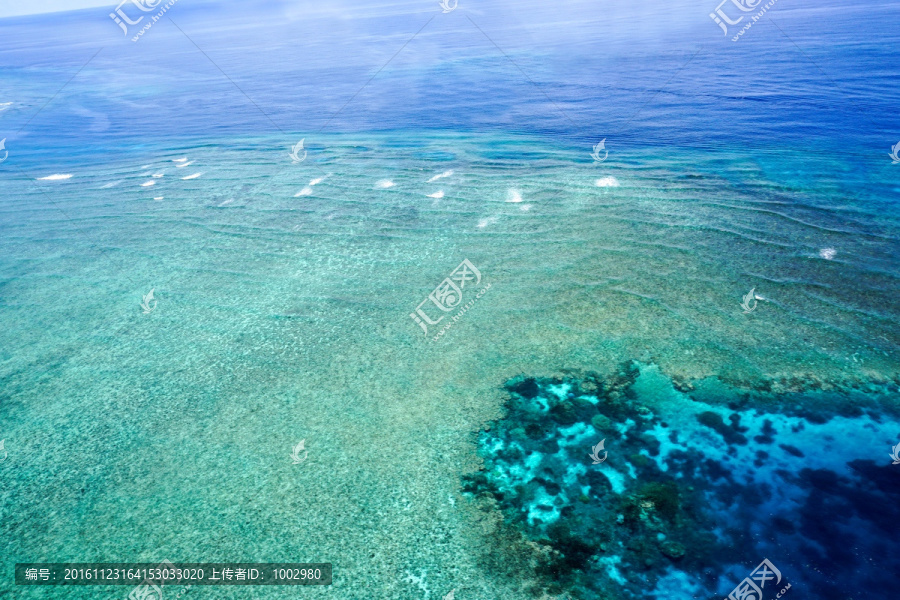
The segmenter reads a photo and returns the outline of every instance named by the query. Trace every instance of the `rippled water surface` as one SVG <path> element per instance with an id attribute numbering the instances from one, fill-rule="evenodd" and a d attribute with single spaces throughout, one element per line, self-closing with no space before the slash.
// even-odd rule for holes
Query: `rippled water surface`
<path id="1" fill-rule="evenodd" d="M 0 20 L 0 131 L 10 155 L 0 167 L 0 431 L 8 457 L 0 463 L 0 553 L 8 564 L 30 561 L 332 561 L 335 584 L 326 588 L 193 588 L 188 598 L 442 598 L 455 588 L 456 598 L 722 598 L 765 557 L 778 565 L 797 598 L 890 598 L 891 582 L 873 565 L 896 553 L 884 535 L 896 516 L 900 470 L 887 456 L 900 439 L 898 412 L 898 166 L 887 155 L 900 136 L 896 123 L 896 6 L 781 1 L 736 44 L 707 17 L 715 6 L 487 3 L 442 13 L 436 3 L 352 4 L 309 7 L 275 3 L 197 4 L 182 0 L 135 44 L 100 10 Z M 461 292 L 468 308 L 423 331 L 410 315 L 467 258 L 480 278 Z M 3 577 L 0 592 L 26 598 L 56 598 L 54 588 L 18 587 Z M 128 596 L 124 588 L 67 588 L 65 597 Z M 598 469 L 587 454 L 603 438 L 610 461 Z M 303 438 L 310 458 L 294 466 L 289 452 Z M 608 158 L 596 163 L 589 153 L 604 138 Z M 740 304 L 752 287 L 757 308 L 746 314 Z M 151 312 L 139 305 L 152 288 Z"/>

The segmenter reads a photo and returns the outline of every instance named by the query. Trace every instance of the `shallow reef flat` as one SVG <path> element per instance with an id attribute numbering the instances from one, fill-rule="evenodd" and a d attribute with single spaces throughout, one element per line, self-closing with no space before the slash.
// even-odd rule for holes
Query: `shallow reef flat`
<path id="1" fill-rule="evenodd" d="M 816 174 L 796 169 L 800 154 L 789 150 L 760 153 L 618 152 L 598 167 L 584 151 L 527 136 L 411 133 L 307 138 L 308 160 L 286 169 L 284 140 L 262 135 L 239 147 L 214 137 L 161 144 L 94 166 L 55 167 L 39 174 L 72 173 L 68 180 L 41 181 L 50 197 L 26 181 L 12 180 L 2 208 L 9 235 L 0 236 L 3 294 L 0 418 L 9 459 L 1 463 L 0 528 L 9 560 L 72 559 L 212 560 L 305 558 L 335 563 L 334 593 L 348 599 L 436 599 L 455 589 L 457 599 L 513 600 L 579 585 L 571 575 L 547 578 L 560 563 L 552 546 L 527 537 L 506 512 L 460 497 L 460 477 L 481 467 L 474 432 L 502 415 L 506 382 L 524 373 L 542 389 L 552 380 L 598 402 L 613 379 L 623 359 L 641 360 L 640 377 L 624 385 L 668 430 L 626 412 L 598 411 L 612 422 L 572 421 L 572 462 L 609 475 L 583 495 L 618 498 L 667 481 L 660 456 L 672 473 L 718 448 L 716 462 L 738 452 L 749 466 L 760 449 L 798 478 L 828 444 L 783 439 L 789 417 L 809 433 L 862 415 L 889 415 L 897 381 L 896 226 L 882 196 L 844 200 L 843 155 L 815 163 Z M 408 316 L 464 258 L 480 270 L 487 293 L 435 342 Z M 699 543 L 662 519 L 667 531 L 641 534 L 651 555 L 666 537 L 673 574 L 666 578 L 660 561 L 644 571 L 617 566 L 600 572 L 613 597 L 623 591 L 610 576 L 657 578 L 644 591 L 676 586 Z M 550 504 L 523 498 L 525 527 L 539 529 L 566 519 L 558 493 Z M 868 442 L 832 433 L 844 464 Z M 595 468 L 586 454 L 600 440 L 605 436 L 609 459 Z M 310 460 L 292 466 L 290 449 L 305 438 Z M 745 315 L 740 300 L 752 288 L 766 299 Z M 638 560 L 609 544 L 597 557 Z M 775 444 L 754 441 L 766 435 L 764 415 L 772 415 Z M 666 434 L 678 433 L 678 444 L 704 444 L 682 456 Z M 139 302 L 153 288 L 158 306 L 146 315 Z M 246 600 L 240 590 L 222 589 L 216 600 Z M 724 562 L 703 586 L 727 581 Z M 877 458 L 899 440 L 878 438 Z M 652 435 L 660 445 L 637 446 L 636 435 Z M 258 598 L 280 598 L 284 590 L 259 589 Z M 619 533 L 586 543 L 626 543 Z M 762 559 L 740 557 L 731 562 L 750 568 Z M 73 600 L 94 593 L 87 588 L 67 592 Z M 81 216 L 67 221 L 54 202 Z M 36 589 L 16 593 L 24 598 L 43 598 Z M 557 424 L 550 409 L 535 416 Z M 855 221 L 842 219 L 853 202 Z"/>

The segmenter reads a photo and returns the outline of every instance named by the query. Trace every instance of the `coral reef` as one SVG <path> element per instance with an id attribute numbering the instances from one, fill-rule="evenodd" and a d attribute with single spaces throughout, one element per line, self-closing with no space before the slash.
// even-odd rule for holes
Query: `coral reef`
<path id="1" fill-rule="evenodd" d="M 864 569 L 863 562 L 891 542 L 882 531 L 888 518 L 900 518 L 900 473 L 887 473 L 888 466 L 877 464 L 876 442 L 900 437 L 900 423 L 869 411 L 874 401 L 857 411 L 830 414 L 819 406 L 805 414 L 803 398 L 797 398 L 792 414 L 764 413 L 747 407 L 746 395 L 739 390 L 721 388 L 732 400 L 716 406 L 694 398 L 694 383 L 666 379 L 655 366 L 629 361 L 606 379 L 592 373 L 582 378 L 538 379 L 521 376 L 508 382 L 507 416 L 489 425 L 478 435 L 484 469 L 465 478 L 463 491 L 502 510 L 506 521 L 521 529 L 530 541 L 549 548 L 539 570 L 549 584 L 578 599 L 655 598 L 681 581 L 683 598 L 691 598 L 698 588 L 710 596 L 727 593 L 765 556 L 779 563 L 791 582 L 803 581 L 822 598 L 852 598 L 815 570 L 800 566 L 811 556 L 828 568 L 845 560 Z M 822 448 L 839 433 L 868 438 L 838 460 Z M 876 569 L 864 571 L 873 597 L 890 582 Z M 827 535 L 854 537 L 858 554 L 850 557 Z M 815 524 L 828 513 L 830 526 Z M 764 386 L 752 393 L 767 394 Z"/>

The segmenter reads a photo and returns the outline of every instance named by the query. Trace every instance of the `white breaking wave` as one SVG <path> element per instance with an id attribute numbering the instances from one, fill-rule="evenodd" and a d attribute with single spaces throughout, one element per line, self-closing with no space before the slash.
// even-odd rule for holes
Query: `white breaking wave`
<path id="1" fill-rule="evenodd" d="M 164 175 L 164 173 L 156 173 L 151 176 L 154 178 L 162 178 Z"/>
<path id="2" fill-rule="evenodd" d="M 152 186 L 156 184 L 156 181 L 154 180 L 150 180 L 146 182 L 142 184 L 141 183 L 141 187 L 148 187 Z"/>
<path id="3" fill-rule="evenodd" d="M 182 162 L 186 162 L 188 159 L 185 157 L 181 157 L 183 158 L 172 159 L 172 162 L 177 162 L 175 163 Z"/>
<path id="4" fill-rule="evenodd" d="M 65 180 L 69 179 L 74 175 L 70 174 L 54 174 L 44 177 L 39 178 L 36 180 L 43 181 L 52 181 Z"/>
<path id="5" fill-rule="evenodd" d="M 182 180 L 190 180 L 195 179 L 201 176 L 203 174 L 200 172 L 187 176 L 182 178 Z"/>
<path id="6" fill-rule="evenodd" d="M 379 189 L 385 189 L 395 186 L 394 182 L 388 179 L 383 179 L 376 182 L 375 187 Z"/>
<path id="7" fill-rule="evenodd" d="M 120 184 L 124 180 L 117 180 L 119 181 L 111 182 L 105 184 L 98 189 L 106 189 L 114 187 Z"/>
<path id="8" fill-rule="evenodd" d="M 184 162 L 177 164 L 176 163 L 176 168 L 182 168 L 190 165 L 193 164 L 194 161 L 190 161 L 188 162 Z"/>
<path id="9" fill-rule="evenodd" d="M 834 248 L 827 248 L 819 250 L 819 256 L 824 259 L 828 260 L 832 260 L 835 256 L 837 252 Z"/>
<path id="10" fill-rule="evenodd" d="M 432 194 L 428 194 L 427 197 L 432 198 L 439 199 L 444 197 L 444 192 L 441 190 Z"/>
<path id="11" fill-rule="evenodd" d="M 158 201 L 160 201 L 164 199 L 165 198 L 161 196 L 159 197 L 154 197 L 153 200 Z"/>
<path id="12" fill-rule="evenodd" d="M 300 191 L 294 195 L 294 197 L 298 197 L 311 195 L 313 191 L 312 188 L 307 186 L 308 187 L 305 187 Z"/>
<path id="13" fill-rule="evenodd" d="M 312 179 L 309 183 L 309 186 L 314 186 L 320 183 L 325 180 L 325 177 L 319 177 L 321 178 L 316 178 Z"/>
<path id="14" fill-rule="evenodd" d="M 509 189 L 508 191 L 507 198 L 506 202 L 513 203 L 518 203 L 522 202 L 522 198 L 520 192 L 515 189 Z"/>
<path id="15" fill-rule="evenodd" d="M 595 186 L 600 187 L 619 187 L 619 183 L 615 177 L 609 176 L 595 180 Z"/>
<path id="16" fill-rule="evenodd" d="M 439 179 L 448 177 L 452 175 L 453 175 L 454 171 L 453 170 L 449 170 L 434 176 L 430 179 L 427 181 L 430 183 L 439 180 Z"/>
<path id="17" fill-rule="evenodd" d="M 488 218 L 483 218 L 479 220 L 478 227 L 483 228 L 498 221 L 497 217 L 486 217 Z"/>

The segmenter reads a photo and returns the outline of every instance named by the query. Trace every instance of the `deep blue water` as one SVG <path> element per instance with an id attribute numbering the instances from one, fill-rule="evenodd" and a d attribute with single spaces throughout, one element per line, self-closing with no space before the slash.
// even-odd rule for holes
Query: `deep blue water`
<path id="1" fill-rule="evenodd" d="M 83 162 L 136 149 L 153 140 L 211 135 L 224 138 L 281 131 L 303 134 L 395 130 L 513 131 L 547 136 L 548 143 L 581 146 L 606 138 L 610 152 L 657 148 L 662 157 L 680 147 L 763 150 L 789 146 L 826 158 L 840 154 L 856 169 L 880 174 L 889 148 L 900 138 L 895 87 L 900 63 L 896 52 L 900 7 L 894 1 L 859 4 L 781 0 L 756 27 L 736 43 L 723 36 L 708 15 L 712 8 L 700 3 L 631 6 L 629 2 L 573 2 L 560 5 L 531 2 L 482 2 L 444 15 L 431 2 L 367 3 L 307 6 L 284 2 L 178 3 L 166 13 L 191 39 L 164 18 L 135 44 L 125 37 L 102 9 L 4 20 L 0 26 L 4 95 L 17 103 L 2 119 L 9 146 L 24 156 L 54 148 Z M 101 47 L 100 52 L 20 134 L 13 134 Z"/>

